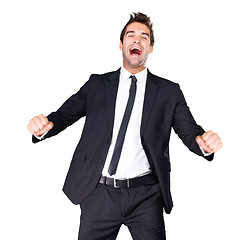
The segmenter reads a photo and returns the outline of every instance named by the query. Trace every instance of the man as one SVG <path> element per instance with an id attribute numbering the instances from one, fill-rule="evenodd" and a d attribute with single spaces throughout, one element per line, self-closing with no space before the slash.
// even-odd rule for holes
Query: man
<path id="1" fill-rule="evenodd" d="M 134 13 L 122 31 L 120 45 L 123 57 L 123 65 L 119 70 L 101 75 L 94 74 L 77 93 L 72 96 L 56 111 L 47 116 L 41 115 L 33 118 L 28 125 L 28 129 L 33 135 L 34 143 L 57 134 L 86 115 L 86 119 L 81 138 L 76 148 L 66 179 L 63 190 L 74 204 L 80 204 L 82 210 L 79 236 L 79 240 L 87 239 L 110 240 L 115 239 L 122 224 L 128 226 L 133 239 L 166 240 L 163 212 L 170 213 L 173 205 L 170 190 L 170 180 L 169 139 L 172 126 L 185 145 L 193 152 L 211 161 L 214 153 L 218 151 L 222 146 L 220 137 L 211 131 L 206 132 L 194 121 L 178 84 L 153 75 L 146 67 L 147 56 L 153 52 L 154 36 L 150 18 L 141 13 Z"/>

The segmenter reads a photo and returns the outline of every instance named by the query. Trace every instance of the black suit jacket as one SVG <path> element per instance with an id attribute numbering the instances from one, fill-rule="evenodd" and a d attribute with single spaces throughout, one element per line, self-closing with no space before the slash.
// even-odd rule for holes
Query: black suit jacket
<path id="1" fill-rule="evenodd" d="M 54 128 L 47 133 L 46 138 L 54 136 L 78 120 L 82 117 L 86 116 L 85 123 L 80 140 L 75 150 L 65 182 L 63 189 L 65 193 L 74 204 L 78 204 L 89 195 L 96 186 L 101 175 L 112 138 L 116 97 L 118 88 L 120 69 L 116 71 L 100 75 L 94 74 L 77 93 L 69 98 L 57 111 L 50 114 L 47 118 L 54 123 Z M 173 205 L 170 190 L 170 174 L 171 168 L 169 156 L 169 141 L 172 127 L 186 146 L 193 152 L 203 157 L 203 155 L 195 140 L 197 135 L 202 135 L 205 131 L 198 125 L 197 125 L 191 114 L 178 84 L 172 82 L 154 75 L 148 71 L 148 72 L 141 126 L 141 139 L 142 145 L 154 173 L 159 180 L 163 203 L 166 213 L 170 213 Z M 205 158 L 209 161 L 213 159 L 213 154 Z M 33 142 L 39 142 L 33 136 Z"/>

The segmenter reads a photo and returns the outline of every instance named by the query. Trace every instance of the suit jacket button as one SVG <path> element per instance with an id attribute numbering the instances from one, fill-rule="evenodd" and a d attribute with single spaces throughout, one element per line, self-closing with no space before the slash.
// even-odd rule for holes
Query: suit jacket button
<path id="1" fill-rule="evenodd" d="M 103 164 L 104 164 L 105 161 L 104 160 L 100 160 L 100 163 Z"/>
<path id="2" fill-rule="evenodd" d="M 107 142 L 108 146 L 111 142 L 111 140 L 108 139 Z"/>

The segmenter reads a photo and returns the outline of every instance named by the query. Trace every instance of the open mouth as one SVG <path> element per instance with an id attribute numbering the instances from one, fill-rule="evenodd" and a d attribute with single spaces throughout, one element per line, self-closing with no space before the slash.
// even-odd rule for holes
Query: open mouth
<path id="1" fill-rule="evenodd" d="M 132 47 L 130 50 L 130 54 L 133 55 L 141 55 L 142 51 L 141 48 L 137 47 Z"/>

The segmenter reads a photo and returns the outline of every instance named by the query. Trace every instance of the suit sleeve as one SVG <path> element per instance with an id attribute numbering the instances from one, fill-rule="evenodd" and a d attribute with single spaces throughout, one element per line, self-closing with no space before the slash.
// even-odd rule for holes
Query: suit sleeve
<path id="1" fill-rule="evenodd" d="M 90 79 L 89 81 L 85 83 L 83 87 L 75 94 L 73 95 L 65 101 L 61 107 L 55 112 L 53 112 L 47 116 L 48 120 L 54 123 L 54 127 L 48 132 L 42 140 L 37 139 L 34 135 L 32 138 L 33 143 L 36 143 L 45 139 L 56 135 L 78 120 L 82 117 L 86 116 L 86 107 L 88 91 L 90 83 Z"/>
<path id="2" fill-rule="evenodd" d="M 213 160 L 214 154 L 212 154 L 208 156 L 204 156 L 198 145 L 195 140 L 198 135 L 202 135 L 205 132 L 201 126 L 197 125 L 188 107 L 183 94 L 178 84 L 177 85 L 177 101 L 175 110 L 174 115 L 173 126 L 174 130 L 178 135 L 183 142 L 189 149 L 191 151 L 200 156 L 202 156 L 209 161 Z"/>

